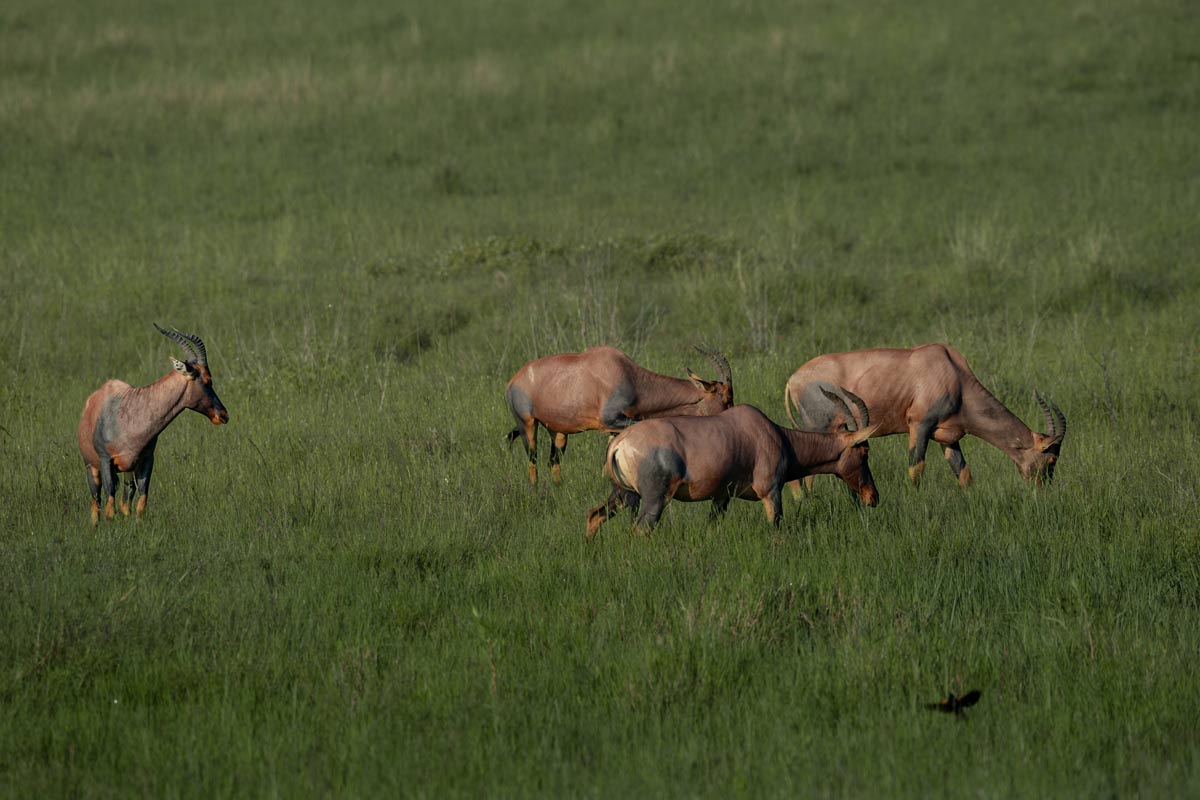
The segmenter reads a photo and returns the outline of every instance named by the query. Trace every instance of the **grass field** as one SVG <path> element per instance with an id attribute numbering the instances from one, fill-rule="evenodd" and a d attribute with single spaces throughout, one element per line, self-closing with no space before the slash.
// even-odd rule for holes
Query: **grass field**
<path id="1" fill-rule="evenodd" d="M 92 3 L 9 1 L 0 10 L 0 372 L 0 796 L 1195 796 L 1200 794 L 1200 446 L 1200 14 L 1189 0 L 1037 2 L 421 3 Z M 606 496 L 600 434 L 573 437 L 561 486 L 528 487 L 520 448 L 505 449 L 504 382 L 525 360 L 609 342 L 658 372 L 711 371 L 690 346 L 705 341 L 729 355 L 737 398 L 783 420 L 782 385 L 798 364 L 821 352 L 940 341 L 957 346 L 986 385 L 1028 423 L 1040 427 L 1034 387 L 1061 405 L 1071 426 L 1052 488 L 1027 487 L 1003 454 L 975 439 L 963 443 L 976 483 L 964 496 L 935 452 L 919 492 L 905 485 L 905 441 L 882 438 L 870 450 L 882 505 L 859 509 L 830 481 L 771 530 L 758 504 L 738 503 L 715 525 L 703 504 L 672 504 L 651 539 L 630 536 L 626 514 L 586 543 L 583 513 Z M 189 412 L 162 434 L 147 517 L 88 527 L 88 493 L 74 435 L 84 398 L 110 376 L 145 385 L 165 373 L 176 350 L 152 322 L 201 334 L 231 424 L 218 429 Z M 974 687 L 984 694 L 966 723 L 924 711 L 923 704 Z"/>

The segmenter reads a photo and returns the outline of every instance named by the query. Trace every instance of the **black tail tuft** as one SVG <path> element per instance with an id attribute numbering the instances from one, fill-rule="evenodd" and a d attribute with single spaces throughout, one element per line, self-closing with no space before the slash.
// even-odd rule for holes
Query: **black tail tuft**
<path id="1" fill-rule="evenodd" d="M 522 436 L 522 432 L 519 428 L 515 428 L 506 435 L 508 445 L 511 447 L 511 443 Z"/>

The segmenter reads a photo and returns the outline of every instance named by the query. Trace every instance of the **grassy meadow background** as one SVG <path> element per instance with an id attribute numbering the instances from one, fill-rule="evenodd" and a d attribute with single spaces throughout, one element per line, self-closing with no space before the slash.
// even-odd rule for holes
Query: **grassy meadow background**
<path id="1" fill-rule="evenodd" d="M 0 615 L 0 794 L 8 796 L 1196 796 L 1200 791 L 1200 501 L 1200 10 L 1189 0 L 1030 2 L 424 3 L 8 2 L 0 10 Z M 531 491 L 502 396 L 507 377 L 531 358 L 610 342 L 658 372 L 712 371 L 689 346 L 706 342 L 729 355 L 737 397 L 783 420 L 782 385 L 797 365 L 820 352 L 941 340 L 960 348 L 986 385 L 1037 428 L 1036 386 L 1063 407 L 1070 427 L 1053 487 L 1031 489 L 999 451 L 971 438 L 963 446 L 977 482 L 962 495 L 935 447 L 920 491 L 905 486 L 903 438 L 879 439 L 870 453 L 883 504 L 859 509 L 828 479 L 772 531 L 758 504 L 738 503 L 715 525 L 702 504 L 672 504 L 653 538 L 631 537 L 626 513 L 586 543 L 583 513 L 606 496 L 600 434 L 573 437 L 558 488 L 545 480 Z M 152 322 L 204 336 L 228 427 L 185 413 L 161 437 L 147 517 L 92 527 L 75 430 L 84 398 L 110 376 L 141 385 L 164 375 L 176 350 Z M 984 695 L 966 723 L 924 711 L 922 704 L 975 687 Z"/>

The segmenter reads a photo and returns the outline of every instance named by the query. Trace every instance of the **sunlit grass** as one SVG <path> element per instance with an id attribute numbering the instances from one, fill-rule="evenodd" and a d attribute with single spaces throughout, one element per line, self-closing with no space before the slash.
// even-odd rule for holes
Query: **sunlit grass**
<path id="1" fill-rule="evenodd" d="M 0 316 L 0 449 L 9 464 L 3 482 L 0 788 L 13 795 L 788 795 L 1195 795 L 1200 694 L 1191 676 L 1200 636 L 1197 277 L 1197 61 L 1189 9 L 1166 1 L 1128 12 L 1105 3 L 998 11 L 980 6 L 573 8 L 547 3 L 500 13 L 446 2 L 402 12 L 375 6 L 53 8 L 30 5 L 0 11 L 0 228 L 7 314 Z M 1053 487 L 1027 487 L 1002 453 L 973 438 L 963 443 L 976 485 L 961 494 L 935 447 L 920 491 L 906 485 L 903 437 L 873 442 L 871 458 L 883 505 L 863 510 L 829 479 L 770 529 L 758 504 L 738 502 L 714 525 L 703 504 L 672 504 L 650 540 L 630 535 L 627 512 L 585 542 L 584 511 L 605 497 L 599 434 L 572 437 L 559 486 L 528 487 L 520 448 L 505 448 L 504 381 L 530 358 L 609 342 L 668 375 L 707 367 L 690 345 L 708 343 L 729 355 L 737 397 L 783 420 L 782 386 L 796 366 L 819 352 L 939 340 L 959 348 L 988 387 L 1030 425 L 1040 426 L 1034 387 L 1064 408 L 1070 428 Z M 173 349 L 151 322 L 200 333 L 231 423 L 221 429 L 185 413 L 161 436 L 148 517 L 90 528 L 75 429 L 84 398 L 109 376 L 144 385 L 166 372 Z M 975 687 L 984 695 L 966 723 L 924 711 L 923 704 Z"/>

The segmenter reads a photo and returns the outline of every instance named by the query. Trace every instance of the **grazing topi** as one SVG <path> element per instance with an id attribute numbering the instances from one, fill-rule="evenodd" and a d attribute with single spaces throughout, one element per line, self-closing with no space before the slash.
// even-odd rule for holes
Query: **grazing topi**
<path id="1" fill-rule="evenodd" d="M 1007 454 L 1025 479 L 1038 483 L 1051 481 L 1068 425 L 1061 409 L 1034 392 L 1050 432 L 1041 434 L 1027 427 L 979 382 L 960 353 L 946 344 L 936 343 L 909 349 L 880 348 L 818 356 L 802 365 L 788 380 L 785 390 L 785 408 L 794 425 L 805 430 L 828 430 L 840 423 L 840 410 L 826 399 L 830 388 L 838 385 L 856 393 L 864 400 L 877 427 L 874 436 L 909 433 L 908 470 L 912 485 L 918 486 L 924 470 L 926 447 L 931 439 L 944 447 L 945 457 L 962 488 L 968 487 L 972 479 L 958 442 L 967 434 L 977 436 Z M 800 422 L 792 414 L 793 405 L 799 412 Z"/>
<path id="2" fill-rule="evenodd" d="M 529 483 L 537 485 L 536 434 L 539 423 L 553 435 L 549 458 L 554 482 L 561 481 L 559 461 L 566 447 L 567 435 L 589 430 L 619 432 L 639 420 L 668 416 L 704 416 L 716 414 L 732 405 L 733 393 L 730 367 L 724 356 L 718 352 L 695 348 L 708 358 L 718 372 L 719 381 L 707 382 L 689 369 L 687 380 L 670 377 L 643 368 L 617 349 L 609 346 L 597 346 L 580 353 L 559 354 L 544 357 L 523 365 L 506 385 L 506 401 L 517 425 L 508 435 L 509 443 L 521 437 L 529 459 Z"/>
<path id="3" fill-rule="evenodd" d="M 605 521 L 621 508 L 629 505 L 637 513 L 636 528 L 649 533 L 659 519 L 668 500 L 699 501 L 712 499 L 712 517 L 724 513 L 732 497 L 762 501 L 768 521 L 778 525 L 782 517 L 781 493 L 784 483 L 819 473 L 835 473 L 866 505 L 875 506 L 879 498 L 869 467 L 867 440 L 874 432 L 865 406 L 850 392 L 843 392 L 861 411 L 857 420 L 839 395 L 829 394 L 830 402 L 841 406 L 846 429 L 839 432 L 803 432 L 779 427 L 752 405 L 737 405 L 713 417 L 674 417 L 649 420 L 637 424 L 613 439 L 607 449 L 604 472 L 614 488 L 606 502 L 588 511 L 586 533 L 590 539 Z"/>

